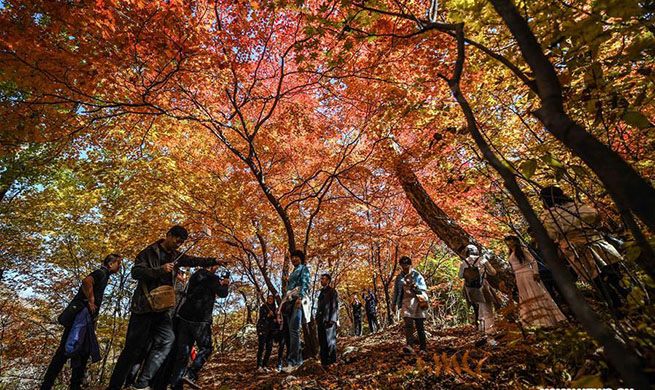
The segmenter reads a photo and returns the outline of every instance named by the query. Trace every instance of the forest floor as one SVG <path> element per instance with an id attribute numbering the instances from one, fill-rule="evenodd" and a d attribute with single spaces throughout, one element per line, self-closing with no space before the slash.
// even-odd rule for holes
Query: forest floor
<path id="1" fill-rule="evenodd" d="M 617 384 L 608 379 L 608 371 L 599 351 L 589 339 L 571 325 L 547 331 L 521 331 L 516 325 L 505 323 L 494 342 L 488 342 L 471 325 L 440 329 L 426 325 L 428 333 L 428 353 L 423 355 L 403 352 L 404 342 L 402 327 L 398 324 L 377 333 L 360 337 L 347 336 L 338 338 L 339 359 L 337 364 L 326 371 L 315 359 L 306 360 L 304 365 L 291 375 L 276 372 L 257 373 L 255 369 L 256 342 L 250 340 L 242 349 L 223 354 L 216 353 L 212 361 L 206 365 L 199 384 L 205 389 L 437 389 L 512 389 L 552 387 L 600 387 Z M 276 361 L 277 348 L 275 346 L 271 360 Z"/>

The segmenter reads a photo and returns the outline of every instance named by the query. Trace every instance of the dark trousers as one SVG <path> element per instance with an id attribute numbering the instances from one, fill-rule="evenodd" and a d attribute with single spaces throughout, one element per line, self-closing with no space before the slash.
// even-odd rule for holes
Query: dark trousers
<path id="1" fill-rule="evenodd" d="M 151 347 L 144 361 L 141 373 L 135 384 L 136 387 L 146 387 L 167 357 L 173 345 L 175 336 L 171 319 L 168 312 L 132 314 L 128 324 L 125 345 L 117 361 L 109 383 L 108 390 L 117 390 L 121 389 L 130 371 L 148 345 L 150 339 Z"/>
<path id="2" fill-rule="evenodd" d="M 270 331 L 267 332 L 259 333 L 258 336 L 257 367 L 267 367 L 270 356 L 272 351 L 273 343 L 273 339 L 272 335 Z"/>
<path id="3" fill-rule="evenodd" d="M 60 343 L 56 351 L 46 372 L 40 390 L 49 390 L 52 388 L 57 377 L 63 368 L 64 365 L 69 358 L 65 354 L 65 345 L 71 329 L 71 327 L 65 327 Z M 80 390 L 85 376 L 86 367 L 89 355 L 79 356 L 78 364 L 72 365 L 72 372 L 69 389 L 74 390 Z"/>
<path id="4" fill-rule="evenodd" d="M 183 375 L 187 375 L 191 379 L 195 381 L 199 372 L 213 351 L 213 347 L 211 335 L 211 323 L 199 322 L 191 322 L 180 318 L 178 323 L 176 343 L 176 357 L 173 366 L 171 379 L 170 383 L 173 387 L 177 386 Z M 189 358 L 194 342 L 197 346 L 198 350 L 196 356 L 191 365 L 187 368 Z"/>
<path id="5" fill-rule="evenodd" d="M 370 333 L 375 333 L 377 330 L 378 325 L 377 322 L 376 313 L 367 313 L 367 317 L 369 326 Z"/>
<path id="6" fill-rule="evenodd" d="M 151 342 L 149 342 L 147 348 L 143 349 L 138 357 L 136 362 L 129 371 L 127 378 L 125 382 L 125 387 L 134 385 L 137 379 L 145 359 L 147 355 L 151 348 Z"/>
<path id="7" fill-rule="evenodd" d="M 318 337 L 320 352 L 321 364 L 325 366 L 336 363 L 337 357 L 336 332 L 336 326 L 334 323 L 332 326 L 328 327 L 320 320 L 317 327 L 318 333 Z"/>
<path id="8" fill-rule="evenodd" d="M 283 327 L 280 332 L 278 342 L 278 358 L 277 362 L 278 368 L 282 367 L 284 360 L 285 362 L 284 355 L 285 347 L 286 349 L 287 356 L 288 354 L 290 343 L 288 324 L 285 321 Z"/>
<path id="9" fill-rule="evenodd" d="M 415 318 L 403 317 L 406 340 L 407 344 L 411 346 L 411 345 L 416 344 L 416 340 L 414 337 L 414 327 L 416 328 L 416 332 L 418 335 L 418 341 L 420 348 L 420 350 L 425 351 L 426 349 L 426 338 L 424 324 L 425 318 Z"/>
<path id="10" fill-rule="evenodd" d="M 359 316 L 355 316 L 354 319 L 354 335 L 359 336 L 361 336 L 362 332 L 362 319 L 361 315 Z"/>

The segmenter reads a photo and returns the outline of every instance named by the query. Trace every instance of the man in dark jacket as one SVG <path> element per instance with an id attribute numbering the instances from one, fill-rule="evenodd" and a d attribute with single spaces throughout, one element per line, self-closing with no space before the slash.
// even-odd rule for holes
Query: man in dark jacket
<path id="1" fill-rule="evenodd" d="M 84 279 L 78 292 L 65 310 L 71 314 L 68 316 L 74 318 L 75 314 L 87 306 L 92 316 L 97 317 L 103 298 L 104 292 L 109 280 L 109 276 L 119 271 L 121 262 L 121 257 L 116 254 L 111 254 L 104 259 L 103 264 L 100 268 L 94 271 Z M 72 322 L 66 323 L 60 344 L 46 372 L 41 386 L 41 390 L 47 390 L 51 389 L 58 375 L 69 358 L 65 353 L 65 346 L 73 324 Z M 80 389 L 84 379 L 87 362 L 89 356 L 86 354 L 79 356 L 78 364 L 73 368 L 70 383 L 70 390 Z"/>
<path id="2" fill-rule="evenodd" d="M 362 305 L 357 295 L 353 297 L 352 309 L 353 313 L 353 317 L 354 335 L 357 336 L 362 336 Z"/>
<path id="3" fill-rule="evenodd" d="M 151 380 L 172 348 L 175 337 L 171 318 L 167 309 L 162 311 L 154 311 L 146 295 L 156 288 L 162 286 L 173 286 L 175 266 L 210 266 L 227 263 L 223 261 L 219 262 L 216 258 L 202 258 L 179 253 L 178 249 L 188 237 L 187 229 L 176 225 L 167 232 L 165 239 L 161 239 L 150 245 L 138 254 L 131 274 L 138 282 L 132 298 L 131 309 L 132 313 L 128 324 L 125 345 L 118 359 L 111 377 L 108 389 L 113 390 L 121 389 L 130 370 L 136 362 L 142 350 L 147 347 L 149 340 L 152 344 L 148 355 L 145 359 L 141 373 L 134 386 L 137 389 L 148 389 Z"/>
<path id="4" fill-rule="evenodd" d="M 323 366 L 327 366 L 336 362 L 337 353 L 336 338 L 336 332 L 338 317 L 338 294 L 336 290 L 329 286 L 331 279 L 331 275 L 326 273 L 321 276 L 321 283 L 322 287 L 318 299 L 318 306 L 316 314 L 316 319 L 317 323 L 321 362 Z"/>
<path id="5" fill-rule="evenodd" d="M 378 327 L 376 313 L 376 306 L 377 302 L 376 300 L 376 296 L 373 294 L 369 291 L 363 293 L 363 297 L 365 301 L 365 309 L 369 326 L 370 333 L 375 333 Z"/>
<path id="6" fill-rule="evenodd" d="M 272 295 L 268 295 L 267 302 L 260 307 L 257 325 L 258 342 L 257 361 L 257 372 L 265 372 L 272 350 L 274 339 L 277 333 L 277 329 L 279 325 L 276 318 L 276 312 L 275 297 Z"/>
<path id="7" fill-rule="evenodd" d="M 177 326 L 175 360 L 171 373 L 170 385 L 174 389 L 182 388 L 181 381 L 195 388 L 199 388 L 195 384 L 198 374 L 213 351 L 211 331 L 214 303 L 217 296 L 223 298 L 227 297 L 229 288 L 229 274 L 215 275 L 219 266 L 200 268 L 189 280 L 186 295 L 177 313 Z M 194 342 L 197 346 L 198 350 L 192 364 L 187 368 L 188 361 Z"/>

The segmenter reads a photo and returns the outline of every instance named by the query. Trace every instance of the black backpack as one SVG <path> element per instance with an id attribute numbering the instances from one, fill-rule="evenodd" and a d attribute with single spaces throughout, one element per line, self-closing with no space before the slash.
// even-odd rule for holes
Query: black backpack
<path id="1" fill-rule="evenodd" d="M 469 288 L 482 288 L 482 276 L 480 273 L 479 269 L 476 265 L 478 258 L 471 266 L 466 259 L 464 261 L 467 266 L 463 271 L 463 275 L 465 282 L 465 286 Z"/>

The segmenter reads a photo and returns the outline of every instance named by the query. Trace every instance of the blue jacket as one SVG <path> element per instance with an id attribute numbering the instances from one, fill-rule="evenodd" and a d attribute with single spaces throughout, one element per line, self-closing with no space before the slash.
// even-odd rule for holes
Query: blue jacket
<path id="1" fill-rule="evenodd" d="M 287 291 L 299 287 L 300 298 L 304 298 L 308 292 L 309 288 L 311 282 L 310 275 L 308 268 L 304 264 L 300 264 L 295 267 L 288 280 Z"/>
<path id="2" fill-rule="evenodd" d="M 93 320 L 87 307 L 86 307 L 78 313 L 74 321 L 65 344 L 65 352 L 66 356 L 71 357 L 71 365 L 76 368 L 82 364 L 80 357 L 91 356 L 93 363 L 101 360 L 98 342 L 95 332 Z"/>
<path id="3" fill-rule="evenodd" d="M 403 289 L 405 282 L 405 276 L 407 275 L 401 272 L 397 277 L 395 281 L 393 296 L 392 300 L 392 304 L 399 308 L 402 306 L 403 294 Z M 427 287 L 424 278 L 419 272 L 411 268 L 409 275 L 418 290 L 422 292 L 427 292 Z"/>

